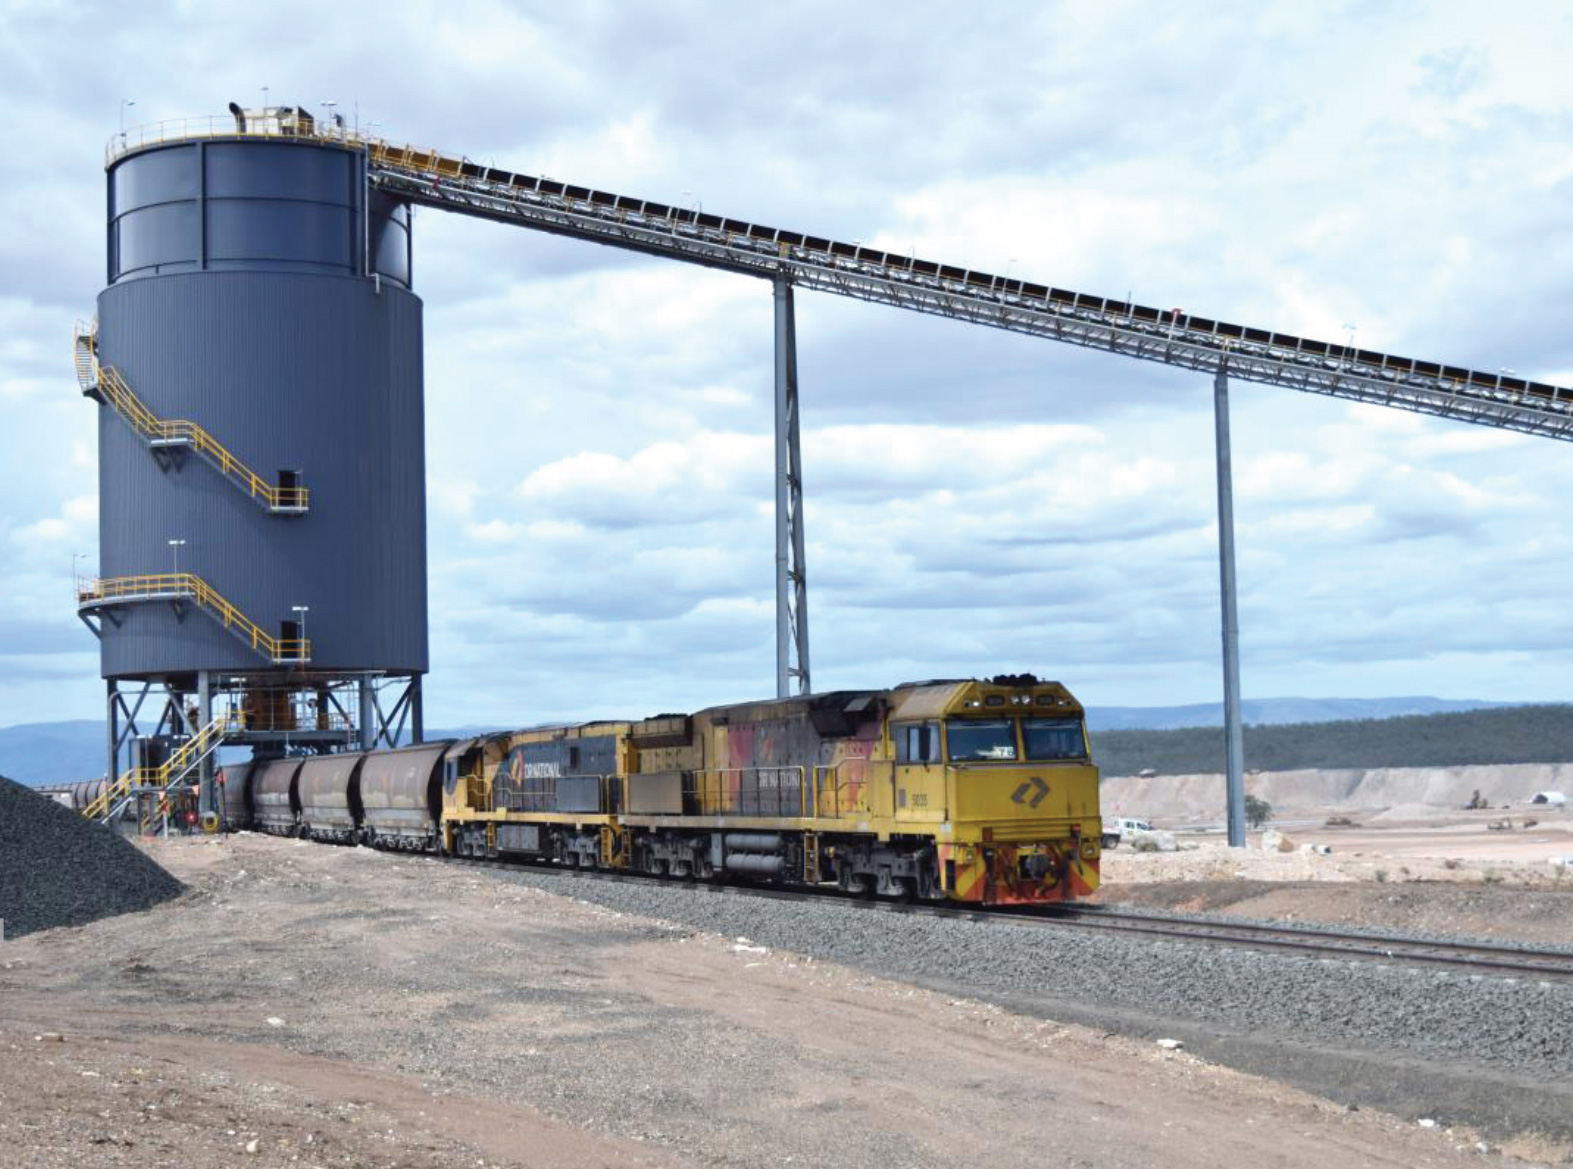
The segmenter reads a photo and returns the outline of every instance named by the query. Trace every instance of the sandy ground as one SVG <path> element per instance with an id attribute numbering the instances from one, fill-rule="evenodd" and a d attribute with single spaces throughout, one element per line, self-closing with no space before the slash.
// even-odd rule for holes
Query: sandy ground
<path id="1" fill-rule="evenodd" d="M 432 861 L 241 835 L 224 842 L 190 839 L 154 846 L 154 855 L 194 888 L 185 898 L 149 912 L 7 942 L 0 950 L 0 1139 L 4 1165 L 41 1169 L 117 1166 L 425 1167 L 750 1165 L 985 1166 L 1043 1163 L 1072 1166 L 1416 1166 L 1482 1162 L 1474 1134 L 1355 1111 L 1173 1051 L 716 938 L 634 919 Z M 1528 1139 L 1489 1154 L 1491 1164 L 1554 1163 L 1568 1151 Z"/>
<path id="2" fill-rule="evenodd" d="M 1154 827 L 1172 832 L 1182 851 L 1175 854 L 1137 854 L 1125 843 L 1104 855 L 1104 869 L 1111 883 L 1182 878 L 1212 879 L 1237 875 L 1257 879 L 1350 880 L 1445 880 L 1500 883 L 1539 887 L 1573 887 L 1573 810 L 1527 809 L 1476 811 L 1409 806 L 1363 813 L 1350 810 L 1322 809 L 1301 818 L 1270 821 L 1269 826 L 1290 838 L 1291 853 L 1262 851 L 1262 832 L 1248 832 L 1248 851 L 1227 849 L 1221 828 L 1196 828 L 1181 818 L 1154 818 Z M 1327 854 L 1311 851 L 1313 845 L 1326 846 Z"/>
<path id="3" fill-rule="evenodd" d="M 1427 818 L 1437 810 L 1462 809 L 1477 792 L 1495 809 L 1505 808 L 1512 814 L 1534 815 L 1533 794 L 1547 790 L 1573 793 L 1573 763 L 1376 769 L 1312 769 L 1289 771 L 1249 771 L 1244 778 L 1246 791 L 1268 801 L 1280 816 L 1299 817 L 1320 810 L 1334 810 L 1363 816 L 1417 811 Z M 1222 814 L 1225 783 L 1223 775 L 1105 776 L 1101 786 L 1102 804 L 1107 813 L 1144 818 L 1158 817 L 1167 820 L 1217 820 Z"/>
<path id="4" fill-rule="evenodd" d="M 1334 809 L 1278 826 L 1294 848 L 1288 852 L 1263 850 L 1261 832 L 1249 832 L 1247 850 L 1227 849 L 1220 832 L 1195 832 L 1182 820 L 1156 820 L 1156 827 L 1172 831 L 1180 852 L 1136 852 L 1125 844 L 1103 854 L 1101 902 L 1294 921 L 1310 921 L 1562 945 L 1573 945 L 1573 866 L 1551 863 L 1553 859 L 1573 858 L 1573 811 L 1534 809 L 1475 811 L 1410 806 L 1364 815 Z M 1487 828 L 1511 820 L 1511 829 Z M 1333 817 L 1353 822 L 1328 824 Z"/>

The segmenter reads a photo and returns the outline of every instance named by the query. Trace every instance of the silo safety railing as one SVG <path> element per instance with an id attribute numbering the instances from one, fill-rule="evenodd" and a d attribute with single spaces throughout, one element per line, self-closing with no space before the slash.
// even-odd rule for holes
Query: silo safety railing
<path id="1" fill-rule="evenodd" d="M 310 661 L 311 644 L 308 639 L 276 638 L 265 631 L 200 577 L 190 573 L 167 573 L 85 580 L 78 586 L 78 607 L 82 610 L 92 610 L 116 604 L 171 600 L 190 600 L 219 620 L 223 627 L 274 665 L 305 664 Z"/>
<path id="2" fill-rule="evenodd" d="M 116 368 L 98 362 L 96 331 L 79 322 L 74 347 L 74 363 L 82 392 L 97 397 L 115 410 L 152 447 L 187 446 L 253 498 L 277 514 L 303 514 L 308 510 L 309 498 L 306 487 L 273 485 L 245 465 L 207 430 L 191 420 L 159 418 L 139 399 Z"/>
<path id="3" fill-rule="evenodd" d="M 158 768 L 131 768 L 123 773 L 82 810 L 87 818 L 106 821 L 116 816 L 129 801 L 145 790 L 164 794 L 189 776 L 204 760 L 215 752 L 229 734 L 243 728 L 239 715 L 225 712 L 219 714 L 175 750 L 167 761 Z"/>

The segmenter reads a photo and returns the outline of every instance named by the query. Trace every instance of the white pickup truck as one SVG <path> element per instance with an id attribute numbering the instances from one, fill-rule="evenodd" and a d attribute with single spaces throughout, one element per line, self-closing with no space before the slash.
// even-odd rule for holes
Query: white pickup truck
<path id="1" fill-rule="evenodd" d="M 1101 845 L 1105 849 L 1116 848 L 1123 838 L 1139 832 L 1154 832 L 1153 826 L 1148 821 L 1127 817 L 1107 816 L 1102 819 Z"/>

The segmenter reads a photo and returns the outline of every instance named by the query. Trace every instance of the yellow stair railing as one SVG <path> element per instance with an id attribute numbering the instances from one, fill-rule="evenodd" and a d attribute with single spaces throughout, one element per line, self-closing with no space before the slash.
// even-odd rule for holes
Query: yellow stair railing
<path id="1" fill-rule="evenodd" d="M 73 355 L 79 383 L 85 392 L 95 393 L 125 419 L 139 435 L 156 445 L 187 445 L 213 465 L 224 475 L 273 511 L 294 513 L 307 511 L 310 495 L 305 487 L 273 485 L 246 466 L 203 427 L 187 419 L 159 419 L 134 392 L 116 368 L 99 363 L 96 330 L 80 321 L 77 326 Z"/>
<path id="2" fill-rule="evenodd" d="M 96 608 L 110 603 L 189 599 L 218 619 L 225 628 L 274 664 L 304 664 L 310 661 L 310 639 L 274 637 L 259 626 L 203 579 L 191 573 L 166 573 L 84 580 L 78 587 L 78 609 Z"/>
<path id="3" fill-rule="evenodd" d="M 124 772 L 84 809 L 84 815 L 91 819 L 102 819 L 118 809 L 120 804 L 140 789 L 153 789 L 163 792 L 181 780 L 219 746 L 227 735 L 244 727 L 241 715 L 225 712 L 216 716 L 194 735 L 184 741 L 159 768 L 131 768 Z"/>
<path id="4" fill-rule="evenodd" d="M 82 813 L 85 817 L 96 820 L 105 818 L 112 807 L 118 807 L 122 800 L 131 794 L 136 773 L 136 769 L 130 769 L 105 786 L 104 790 L 85 806 Z"/>

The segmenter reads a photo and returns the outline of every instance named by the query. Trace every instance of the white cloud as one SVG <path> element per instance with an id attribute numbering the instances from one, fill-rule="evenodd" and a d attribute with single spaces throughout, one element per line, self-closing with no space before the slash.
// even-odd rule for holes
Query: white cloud
<path id="1" fill-rule="evenodd" d="M 92 550 L 95 409 L 77 394 L 66 348 L 72 318 L 89 315 L 103 275 L 103 144 L 132 96 L 131 121 L 220 110 L 228 99 L 338 100 L 387 134 L 513 168 L 1106 295 L 1330 339 L 1417 356 L 1573 382 L 1573 350 L 1561 318 L 1569 287 L 1567 25 L 1507 20 L 1466 3 L 1360 8 L 1274 3 L 1199 22 L 1173 5 L 1129 3 L 968 14 L 933 5 L 736 10 L 417 5 L 392 24 L 357 2 L 325 10 L 291 1 L 262 10 L 175 4 L 124 12 L 13 6 L 0 14 L 0 83 L 16 132 L 0 170 L 0 396 L 9 413 L 0 448 L 0 538 L 13 562 L 0 598 L 29 648 L 0 694 L 7 720 L 63 714 L 35 681 L 83 674 L 76 714 L 95 713 L 97 684 L 63 584 L 70 552 Z M 769 284 L 421 210 L 415 219 L 417 289 L 425 300 L 433 723 L 645 712 L 768 692 L 773 680 L 772 306 Z M 814 676 L 825 687 L 1017 666 L 1059 674 L 1094 702 L 1180 702 L 1218 694 L 1213 437 L 1208 378 L 804 293 L 797 300 Z M 1554 605 L 1573 544 L 1560 511 L 1573 479 L 1560 443 L 1238 383 L 1232 416 L 1247 691 L 1567 698 L 1573 631 Z M 76 51 L 88 29 L 120 71 L 83 77 Z"/>

